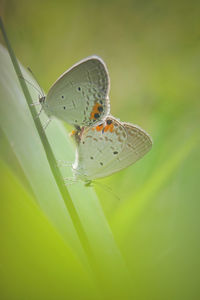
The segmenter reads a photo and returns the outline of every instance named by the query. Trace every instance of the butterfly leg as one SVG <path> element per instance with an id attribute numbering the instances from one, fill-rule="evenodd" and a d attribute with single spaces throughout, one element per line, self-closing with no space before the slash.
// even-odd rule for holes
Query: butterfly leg
<path id="1" fill-rule="evenodd" d="M 57 165 L 63 167 L 72 167 L 72 164 L 74 163 L 70 162 L 69 162 L 61 160 L 57 160 Z"/>
<path id="2" fill-rule="evenodd" d="M 76 183 L 75 181 L 73 182 L 65 182 L 65 186 L 70 186 Z"/>
<path id="3" fill-rule="evenodd" d="M 49 124 L 51 120 L 50 117 L 45 123 L 43 126 L 43 129 L 46 130 L 46 129 Z"/>
<path id="4" fill-rule="evenodd" d="M 80 180 L 78 180 L 73 177 L 68 177 L 64 178 L 65 185 L 68 186 L 78 182 Z"/>
<path id="5" fill-rule="evenodd" d="M 41 108 L 36 117 L 34 118 L 39 118 L 39 117 L 41 113 L 43 108 L 41 106 Z"/>
<path id="6" fill-rule="evenodd" d="M 41 103 L 39 102 L 34 102 L 29 105 L 34 106 L 41 105 Z"/>

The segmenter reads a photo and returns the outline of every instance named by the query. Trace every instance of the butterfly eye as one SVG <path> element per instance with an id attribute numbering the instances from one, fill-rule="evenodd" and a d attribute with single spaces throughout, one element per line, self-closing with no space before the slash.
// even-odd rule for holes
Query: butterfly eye
<path id="1" fill-rule="evenodd" d="M 63 109 L 66 109 L 66 106 L 64 106 Z"/>
<path id="2" fill-rule="evenodd" d="M 112 124 L 112 120 L 108 120 L 106 121 L 107 125 L 108 125 Z"/>
<path id="3" fill-rule="evenodd" d="M 61 98 L 64 99 L 64 96 L 62 94 Z"/>
<path id="4" fill-rule="evenodd" d="M 81 91 L 81 87 L 78 87 L 77 90 L 80 91 Z"/>

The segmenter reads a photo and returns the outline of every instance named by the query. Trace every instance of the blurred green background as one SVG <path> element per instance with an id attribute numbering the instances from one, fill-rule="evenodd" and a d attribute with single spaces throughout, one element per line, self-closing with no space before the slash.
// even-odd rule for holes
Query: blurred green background
<path id="1" fill-rule="evenodd" d="M 140 125 L 153 137 L 154 144 L 150 153 L 134 165 L 114 175 L 99 181 L 111 187 L 112 192 L 96 184 L 95 188 L 105 215 L 119 250 L 130 274 L 132 291 L 123 297 L 117 294 L 110 285 L 101 288 L 106 290 L 105 295 L 101 296 L 93 275 L 79 260 L 71 247 L 66 247 L 63 238 L 35 203 L 34 196 L 21 186 L 19 180 L 27 186 L 25 175 L 20 173 L 20 168 L 13 152 L 9 153 L 6 147 L 5 137 L 1 133 L 1 207 L 0 211 L 1 237 L 1 299 L 102 299 L 106 298 L 111 299 L 188 299 L 193 300 L 200 299 L 200 200 L 200 146 L 199 142 L 200 118 L 199 82 L 200 74 L 200 2 L 193 0 L 189 1 L 161 1 L 157 0 L 143 1 L 115 0 L 53 1 L 1 0 L 1 12 L 8 35 L 17 57 L 24 66 L 30 66 L 42 87 L 47 91 L 58 76 L 76 62 L 92 54 L 98 54 L 107 64 L 111 80 L 111 90 L 110 94 L 112 114 L 122 120 Z M 115 275 L 122 271 L 118 269 Z M 118 194 L 119 201 L 114 194 Z"/>

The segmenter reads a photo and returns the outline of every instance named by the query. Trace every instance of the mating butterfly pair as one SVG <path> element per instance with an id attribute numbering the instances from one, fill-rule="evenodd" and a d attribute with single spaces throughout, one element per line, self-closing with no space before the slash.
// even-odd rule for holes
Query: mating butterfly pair
<path id="1" fill-rule="evenodd" d="M 49 91 L 46 97 L 41 97 L 40 102 L 44 110 L 49 118 L 56 117 L 74 126 L 76 129 L 74 136 L 76 144 L 76 158 L 72 168 L 76 179 L 80 179 L 88 181 L 110 175 L 132 164 L 145 155 L 152 148 L 152 142 L 151 138 L 144 130 L 137 126 L 132 124 L 119 121 L 110 114 L 110 104 L 108 94 L 109 94 L 110 82 L 107 68 L 103 60 L 96 56 L 92 56 L 83 60 L 72 67 L 58 78 Z"/>

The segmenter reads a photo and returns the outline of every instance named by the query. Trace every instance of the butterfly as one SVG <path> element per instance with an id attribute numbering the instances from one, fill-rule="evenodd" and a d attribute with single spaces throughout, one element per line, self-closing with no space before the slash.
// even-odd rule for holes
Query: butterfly
<path id="1" fill-rule="evenodd" d="M 74 136 L 77 148 L 76 149 L 76 157 L 72 169 L 76 180 L 80 179 L 84 181 L 89 182 L 95 179 L 108 176 L 125 168 L 134 163 L 145 155 L 152 147 L 152 139 L 145 131 L 136 125 L 130 123 L 122 122 L 110 115 L 105 118 L 103 122 L 97 125 L 84 128 L 80 131 L 75 133 Z"/>
<path id="2" fill-rule="evenodd" d="M 110 82 L 107 67 L 101 58 L 97 56 L 92 56 L 82 60 L 63 73 L 52 86 L 46 96 L 40 97 L 39 102 L 49 118 L 55 117 L 64 121 L 76 127 L 77 129 L 83 126 L 90 126 L 100 121 L 109 114 L 110 108 L 109 96 Z"/>

